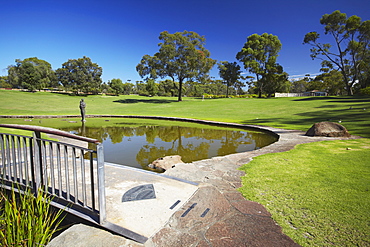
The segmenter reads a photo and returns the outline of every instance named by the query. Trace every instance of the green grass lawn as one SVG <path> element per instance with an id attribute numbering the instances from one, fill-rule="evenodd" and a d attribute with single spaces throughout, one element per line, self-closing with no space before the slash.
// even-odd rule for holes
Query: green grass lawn
<path id="1" fill-rule="evenodd" d="M 58 115 L 79 114 L 79 101 L 83 97 L 87 105 L 86 114 L 146 115 L 153 116 L 161 116 L 182 117 L 238 123 L 246 124 L 267 125 L 273 127 L 301 130 L 305 131 L 315 123 L 329 120 L 335 122 L 339 121 L 354 135 L 360 135 L 364 137 L 370 137 L 370 99 L 363 97 L 314 97 L 292 98 L 248 99 L 207 99 L 203 101 L 201 99 L 184 97 L 183 102 L 177 102 L 177 98 L 161 97 L 123 96 L 103 96 L 99 95 L 82 97 L 42 92 L 35 93 L 0 90 L 0 115 Z"/>
<path id="2" fill-rule="evenodd" d="M 344 141 L 330 141 L 298 145 L 295 149 L 282 153 L 269 154 L 257 157 L 249 163 L 239 168 L 247 173 L 242 179 L 243 186 L 240 190 L 247 199 L 259 202 L 264 205 L 273 216 L 274 220 L 282 227 L 284 232 L 302 246 L 370 246 L 370 219 L 370 138 Z"/>
<path id="3" fill-rule="evenodd" d="M 95 96 L 81 97 L 50 93 L 38 92 L 34 93 L 0 90 L 0 115 L 54 115 L 79 114 L 79 100 L 85 98 L 87 114 L 165 116 L 190 118 L 258 125 L 265 125 L 278 128 L 295 129 L 305 131 L 317 122 L 326 121 L 341 122 L 352 135 L 358 135 L 366 138 L 352 140 L 323 142 L 300 145 L 288 152 L 259 156 L 241 168 L 246 171 L 241 190 L 247 199 L 259 202 L 266 206 L 278 224 L 282 226 L 285 233 L 298 243 L 305 246 L 370 246 L 370 229 L 369 216 L 370 200 L 369 196 L 370 166 L 370 97 L 313 97 L 257 99 L 201 99 L 184 97 L 183 102 L 177 102 L 176 98 L 160 97 L 122 96 Z M 10 119 L 0 119 L 1 123 L 15 122 Z M 88 122 L 99 124 L 98 120 L 88 119 Z M 44 125 L 49 120 L 43 119 L 39 124 Z"/>

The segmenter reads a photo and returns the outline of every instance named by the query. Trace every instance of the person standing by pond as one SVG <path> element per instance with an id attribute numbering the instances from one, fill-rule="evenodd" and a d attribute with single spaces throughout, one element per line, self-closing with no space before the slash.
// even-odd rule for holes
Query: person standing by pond
<path id="1" fill-rule="evenodd" d="M 85 104 L 84 99 L 81 99 L 80 102 L 80 106 L 79 104 L 82 120 L 80 121 L 84 122 L 86 121 L 85 118 L 85 114 L 86 102 Z"/>

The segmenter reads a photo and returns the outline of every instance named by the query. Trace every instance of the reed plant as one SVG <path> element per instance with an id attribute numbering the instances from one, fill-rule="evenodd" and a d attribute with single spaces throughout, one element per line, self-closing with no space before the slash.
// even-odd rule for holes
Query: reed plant
<path id="1" fill-rule="evenodd" d="M 2 188 L 0 191 L 0 240 L 1 246 L 7 247 L 14 246 L 25 246 L 29 247 L 44 246 L 50 241 L 53 235 L 57 230 L 64 217 L 62 217 L 63 210 L 56 210 L 51 206 L 52 198 L 40 189 L 36 195 L 28 189 L 20 194 L 14 187 L 9 192 Z"/>

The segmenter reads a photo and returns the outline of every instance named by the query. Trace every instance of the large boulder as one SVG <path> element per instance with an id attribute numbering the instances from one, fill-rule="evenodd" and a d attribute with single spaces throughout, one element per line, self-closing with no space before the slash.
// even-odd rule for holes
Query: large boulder
<path id="1" fill-rule="evenodd" d="M 307 131 L 305 135 L 308 136 L 317 136 L 336 137 L 350 137 L 350 135 L 346 128 L 340 124 L 331 122 L 319 122 L 321 123 L 316 123 Z"/>
<path id="2" fill-rule="evenodd" d="M 185 163 L 181 160 L 181 156 L 179 155 L 174 155 L 172 156 L 167 156 L 159 158 L 154 161 L 151 164 L 147 165 L 151 168 L 162 172 L 174 167 L 175 165 L 181 163 Z"/>

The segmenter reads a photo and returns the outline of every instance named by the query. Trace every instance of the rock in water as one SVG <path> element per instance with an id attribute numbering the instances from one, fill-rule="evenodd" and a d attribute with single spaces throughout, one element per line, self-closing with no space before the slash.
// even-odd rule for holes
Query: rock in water
<path id="1" fill-rule="evenodd" d="M 308 136 L 317 136 L 336 137 L 350 137 L 350 135 L 346 128 L 342 125 L 337 123 L 331 122 L 319 122 L 321 123 L 316 123 L 307 131 L 305 135 Z"/>
<path id="2" fill-rule="evenodd" d="M 181 156 L 179 155 L 174 155 L 172 156 L 167 156 L 160 158 L 157 159 L 150 164 L 148 166 L 159 171 L 165 171 L 173 167 L 177 164 L 181 163 L 185 163 L 181 160 Z"/>

